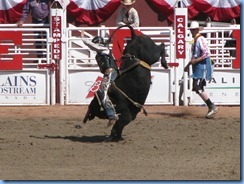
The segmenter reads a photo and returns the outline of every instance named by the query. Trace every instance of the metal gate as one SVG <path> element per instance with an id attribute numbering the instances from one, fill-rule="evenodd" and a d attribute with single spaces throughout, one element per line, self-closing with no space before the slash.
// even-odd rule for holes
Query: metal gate
<path id="1" fill-rule="evenodd" d="M 48 43 L 49 33 L 49 28 L 43 28 L 44 25 L 38 25 L 42 27 L 38 27 L 35 25 L 29 25 L 32 27 L 26 28 L 16 28 L 16 25 L 5 25 L 0 26 L 0 66 L 0 105 L 46 105 L 55 104 L 55 80 L 54 71 L 51 67 L 50 52 L 50 44 Z"/>
<path id="2" fill-rule="evenodd" d="M 101 27 L 77 28 L 72 26 L 67 29 L 67 33 L 68 37 L 66 51 L 67 49 L 66 62 L 67 60 L 66 69 L 66 75 L 64 79 L 66 83 L 65 96 L 65 104 L 89 104 L 94 95 L 94 92 L 97 88 L 101 80 L 102 76 L 95 60 L 95 53 L 88 48 L 81 40 L 80 35 L 81 30 L 84 30 L 87 39 L 92 39 L 95 35 L 99 35 L 108 38 L 111 32 L 117 28 L 115 27 Z M 148 97 L 145 104 L 173 104 L 172 88 L 173 88 L 172 82 L 174 77 L 173 74 L 172 69 L 168 69 L 166 70 L 162 68 L 160 62 L 158 62 L 152 66 L 152 83 Z M 160 44 L 163 41 L 166 45 L 168 55 L 166 59 L 169 63 L 174 56 L 174 52 L 172 52 L 173 45 L 171 44 L 173 37 L 173 31 L 171 27 L 165 28 L 154 28 L 142 27 L 136 30 L 148 35 L 154 40 L 156 44 Z M 114 47 L 114 43 L 117 43 L 118 39 L 110 44 L 111 51 Z M 117 55 L 114 54 L 116 59 L 119 60 L 122 53 L 117 53 Z M 124 45 L 124 40 L 129 39 L 125 37 L 122 41 Z"/>

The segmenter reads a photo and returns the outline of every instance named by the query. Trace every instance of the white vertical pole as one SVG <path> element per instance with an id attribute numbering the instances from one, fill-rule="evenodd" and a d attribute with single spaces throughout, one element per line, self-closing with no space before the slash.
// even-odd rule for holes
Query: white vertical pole
<path id="1" fill-rule="evenodd" d="M 187 39 L 187 35 L 188 19 L 188 15 L 187 8 L 175 8 L 174 24 L 175 40 L 175 50 L 176 54 L 175 55 L 177 60 L 178 58 L 179 62 L 182 62 L 183 60 L 183 66 L 187 65 L 186 64 L 187 52 L 186 48 L 187 42 L 186 44 Z M 175 71 L 175 85 L 177 86 L 175 92 L 175 105 L 178 106 L 179 104 L 179 90 L 178 85 L 179 87 L 178 71 L 178 67 Z M 186 79 L 185 72 L 184 73 L 184 98 L 184 105 L 188 106 L 187 99 L 187 86 L 188 84 Z"/>
<path id="2" fill-rule="evenodd" d="M 206 27 L 211 27 L 211 18 L 209 16 L 206 20 Z M 207 34 L 207 39 L 211 38 L 211 33 L 209 31 Z"/>
<path id="3" fill-rule="evenodd" d="M 60 104 L 64 106 L 65 92 L 65 76 L 66 66 L 64 62 L 65 62 L 65 41 L 66 15 L 66 11 L 61 1 L 57 0 L 56 0 L 52 3 L 51 7 L 50 18 L 51 32 L 52 42 L 53 40 L 52 49 L 52 59 L 55 60 L 59 68 L 59 74 L 55 74 L 60 76 L 59 77 L 59 81 L 60 89 L 59 87 L 60 97 Z"/>

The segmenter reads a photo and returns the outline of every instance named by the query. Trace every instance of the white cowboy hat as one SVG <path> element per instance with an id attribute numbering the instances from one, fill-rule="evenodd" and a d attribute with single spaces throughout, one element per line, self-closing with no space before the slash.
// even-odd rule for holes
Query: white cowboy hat
<path id="1" fill-rule="evenodd" d="M 203 28 L 203 27 L 198 25 L 200 24 L 196 21 L 192 21 L 189 28 L 187 29 L 197 29 L 202 30 Z"/>
<path id="2" fill-rule="evenodd" d="M 131 5 L 137 1 L 135 0 L 121 0 L 120 2 L 125 5 Z"/>

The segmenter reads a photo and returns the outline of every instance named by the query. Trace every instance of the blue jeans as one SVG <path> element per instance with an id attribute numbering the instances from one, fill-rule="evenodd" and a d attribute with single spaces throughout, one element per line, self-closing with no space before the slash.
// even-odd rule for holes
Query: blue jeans
<path id="1" fill-rule="evenodd" d="M 115 108 L 114 107 L 108 95 L 107 96 L 108 89 L 113 81 L 114 82 L 115 78 L 116 80 L 117 75 L 117 71 L 115 69 L 111 68 L 112 69 L 108 72 L 105 72 L 102 80 L 98 90 L 97 93 L 99 98 L 106 113 L 109 119 L 114 119 L 116 114 Z"/>

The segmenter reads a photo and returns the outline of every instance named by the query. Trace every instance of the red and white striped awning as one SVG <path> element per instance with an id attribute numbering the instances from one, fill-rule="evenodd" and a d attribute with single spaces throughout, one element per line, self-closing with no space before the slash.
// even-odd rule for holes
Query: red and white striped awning
<path id="1" fill-rule="evenodd" d="M 208 15 L 212 20 L 217 21 L 229 21 L 236 18 L 240 17 L 240 0 L 192 0 L 193 3 L 195 8 L 200 12 L 202 12 Z"/>
<path id="2" fill-rule="evenodd" d="M 98 24 L 104 21 L 110 17 L 116 10 L 120 5 L 120 0 L 66 0 L 71 2 L 68 4 L 67 9 L 68 16 L 72 16 L 78 22 L 89 25 L 93 25 Z M 197 16 L 201 12 L 205 14 L 210 17 L 214 21 L 229 21 L 236 18 L 240 18 L 240 0 L 180 0 L 183 7 L 188 7 L 188 17 L 190 20 Z M 27 0 L 0 0 L 0 23 L 14 23 L 18 21 L 21 16 L 23 7 Z M 158 10 L 158 12 L 164 15 L 172 22 L 174 18 L 174 8 L 179 0 L 146 0 L 150 3 Z M 139 9 L 138 14 L 142 13 Z M 139 0 L 137 1 L 143 1 Z"/>
<path id="3" fill-rule="evenodd" d="M 0 3 L 0 23 L 16 23 L 20 18 L 22 14 L 23 7 L 27 0 L 1 0 Z"/>
<path id="4" fill-rule="evenodd" d="M 112 15 L 120 5 L 120 0 L 70 0 L 70 3 L 67 8 L 68 15 L 75 17 L 76 21 L 89 25 L 92 25 L 97 24 L 103 21 L 104 21 Z"/>
<path id="5" fill-rule="evenodd" d="M 217 21 L 229 21 L 236 18 L 240 17 L 240 0 L 181 0 L 183 6 L 188 8 L 188 19 L 192 19 L 197 16 L 200 12 L 204 13 L 209 16 L 212 20 Z M 169 20 L 173 22 L 174 12 L 174 7 L 177 7 L 178 0 L 150 0 L 150 1 L 157 10 L 162 14 L 168 17 Z"/>
<path id="6" fill-rule="evenodd" d="M 174 7 L 177 7 L 178 0 L 150 0 L 150 1 L 153 5 L 159 12 L 160 13 L 165 16 L 172 22 L 173 22 L 174 18 Z M 191 19 L 198 15 L 199 13 L 195 8 L 192 3 L 191 0 L 182 0 L 182 4 L 186 7 L 188 8 L 188 18 Z"/>

